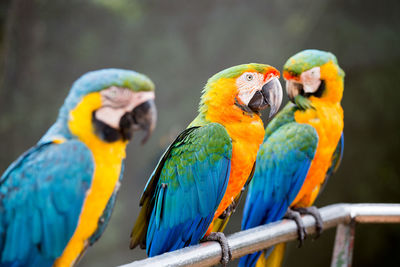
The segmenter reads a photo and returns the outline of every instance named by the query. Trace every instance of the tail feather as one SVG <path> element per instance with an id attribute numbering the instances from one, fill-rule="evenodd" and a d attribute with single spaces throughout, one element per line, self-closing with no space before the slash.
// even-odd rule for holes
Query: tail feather
<path id="1" fill-rule="evenodd" d="M 223 232 L 226 227 L 229 220 L 231 216 L 235 211 L 240 201 L 246 185 L 245 185 L 240 192 L 235 198 L 225 211 L 224 213 L 226 213 L 225 216 L 221 216 L 217 218 L 214 219 L 212 225 L 209 227 L 206 235 L 210 234 L 212 232 Z M 251 178 L 254 172 L 254 166 L 252 172 Z"/>
<path id="2" fill-rule="evenodd" d="M 251 254 L 245 256 L 240 259 L 239 263 L 239 267 L 280 267 L 282 264 L 286 245 L 285 243 L 281 243 L 277 245 L 261 252 L 261 251 Z"/>
<path id="3" fill-rule="evenodd" d="M 211 232 L 223 232 L 226 227 L 231 215 L 230 215 L 223 219 L 217 218 L 216 218 L 213 223 L 211 229 L 212 229 Z"/>
<path id="4" fill-rule="evenodd" d="M 278 267 L 282 266 L 283 259 L 285 251 L 286 245 L 285 243 L 280 243 L 272 248 L 272 250 L 268 255 L 263 252 L 256 264 L 256 267 Z"/>

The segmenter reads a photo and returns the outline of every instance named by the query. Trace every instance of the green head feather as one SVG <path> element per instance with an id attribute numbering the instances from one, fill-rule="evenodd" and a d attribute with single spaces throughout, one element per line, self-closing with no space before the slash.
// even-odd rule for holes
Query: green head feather
<path id="1" fill-rule="evenodd" d="M 154 84 L 148 77 L 140 73 L 134 71 L 121 69 L 113 69 L 103 69 L 89 72 L 83 75 L 77 80 L 73 84 L 69 94 L 66 99 L 64 104 L 61 110 L 67 113 L 74 108 L 81 100 L 86 95 L 93 92 L 98 92 L 109 87 L 114 86 L 126 88 L 136 92 L 143 91 L 154 91 Z"/>
<path id="2" fill-rule="evenodd" d="M 61 136 L 68 137 L 70 134 L 67 125 L 70 111 L 74 109 L 81 100 L 87 95 L 94 92 L 99 92 L 104 89 L 108 88 L 112 86 L 127 88 L 135 92 L 146 91 L 154 91 L 155 87 L 153 82 L 145 75 L 131 70 L 119 69 L 109 68 L 111 69 L 103 69 L 89 72 L 83 75 L 77 80 L 73 84 L 67 97 L 63 105 L 60 110 L 58 121 L 51 127 L 47 133 L 41 140 L 42 143 L 50 139 L 54 136 Z"/>
<path id="3" fill-rule="evenodd" d="M 231 67 L 221 71 L 214 75 L 209 79 L 207 84 L 210 84 L 215 82 L 222 78 L 234 78 L 238 77 L 242 74 L 247 71 L 256 71 L 263 74 L 269 70 L 271 70 L 272 67 L 268 65 L 256 63 L 250 63 L 248 64 L 244 64 Z"/>
<path id="4" fill-rule="evenodd" d="M 288 59 L 283 68 L 283 72 L 288 72 L 292 76 L 299 76 L 302 72 L 306 71 L 315 67 L 321 66 L 331 61 L 338 66 L 340 76 L 344 78 L 344 72 L 340 68 L 338 64 L 337 58 L 332 53 L 314 49 L 308 49 L 310 50 L 305 50 L 298 53 Z"/>
<path id="5" fill-rule="evenodd" d="M 276 69 L 269 65 L 256 63 L 250 63 L 248 64 L 244 64 L 231 67 L 221 71 L 211 77 L 208 81 L 204 88 L 203 93 L 199 106 L 199 115 L 188 127 L 195 126 L 203 125 L 206 123 L 205 119 L 205 115 L 208 109 L 205 103 L 205 94 L 212 88 L 212 84 L 217 82 L 221 79 L 225 79 L 236 78 L 246 72 L 251 71 L 256 71 L 263 74 L 268 73 L 266 72 L 272 73 L 276 73 L 277 76 L 280 73 Z"/>

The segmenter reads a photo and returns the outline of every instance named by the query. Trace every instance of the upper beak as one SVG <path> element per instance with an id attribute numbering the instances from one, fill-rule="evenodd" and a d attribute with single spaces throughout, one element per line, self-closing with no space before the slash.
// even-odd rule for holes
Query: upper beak
<path id="1" fill-rule="evenodd" d="M 271 108 L 270 111 L 269 118 L 270 118 L 276 114 L 279 109 L 282 102 L 283 94 L 281 85 L 278 78 L 276 76 L 262 87 L 262 92 L 265 99 Z"/>
<path id="2" fill-rule="evenodd" d="M 259 112 L 260 110 L 264 109 L 268 106 L 270 106 L 270 111 L 269 118 L 276 114 L 279 109 L 282 102 L 283 93 L 282 92 L 282 88 L 280 83 L 277 77 L 274 77 L 265 84 L 263 86 L 261 91 L 257 91 L 249 102 L 248 107 L 255 112 Z"/>
<path id="3" fill-rule="evenodd" d="M 138 130 L 142 130 L 146 132 L 145 136 L 142 140 L 142 144 L 146 143 L 149 138 L 151 135 L 156 125 L 157 117 L 157 113 L 155 104 L 153 99 L 149 100 L 147 100 L 147 101 L 134 108 L 132 112 L 131 113 L 133 120 L 134 123 L 133 128 L 134 131 Z"/>
<path id="4" fill-rule="evenodd" d="M 290 80 L 286 80 L 286 91 L 289 98 L 292 102 L 296 96 L 300 94 L 303 89 L 303 85 L 301 83 Z"/>

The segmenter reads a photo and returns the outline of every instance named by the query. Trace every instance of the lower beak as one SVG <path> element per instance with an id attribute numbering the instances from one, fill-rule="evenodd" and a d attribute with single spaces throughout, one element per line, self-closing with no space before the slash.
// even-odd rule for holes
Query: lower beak
<path id="1" fill-rule="evenodd" d="M 141 130 L 145 131 L 146 133 L 143 139 L 142 140 L 142 144 L 146 143 L 150 137 L 156 125 L 157 117 L 157 112 L 154 100 L 149 100 L 145 102 L 134 108 L 132 112 L 131 111 L 131 115 L 133 119 L 133 129 L 134 131 Z"/>
<path id="2" fill-rule="evenodd" d="M 259 111 L 264 109 L 269 106 L 271 108 L 270 112 L 269 117 L 271 117 L 276 114 L 280 107 L 282 100 L 283 94 L 281 85 L 278 79 L 276 77 L 263 85 L 262 90 L 255 93 L 253 97 L 249 102 L 248 106 L 255 112 L 259 112 Z"/>

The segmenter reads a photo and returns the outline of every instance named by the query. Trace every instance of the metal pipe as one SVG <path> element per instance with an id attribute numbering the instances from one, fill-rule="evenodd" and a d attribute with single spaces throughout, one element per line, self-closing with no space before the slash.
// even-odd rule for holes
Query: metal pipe
<path id="1" fill-rule="evenodd" d="M 348 224 L 339 224 L 337 228 L 333 253 L 331 267 L 351 267 L 352 263 L 352 259 L 354 243 L 355 227 L 355 221 L 353 221 Z"/>
<path id="2" fill-rule="evenodd" d="M 348 204 L 350 211 L 351 216 L 356 222 L 361 223 L 400 223 L 400 217 L 398 213 L 400 204 Z"/>
<path id="3" fill-rule="evenodd" d="M 335 204 L 319 209 L 324 223 L 323 228 L 327 229 L 335 227 L 340 224 L 348 224 L 353 221 L 364 223 L 400 223 L 400 204 Z M 292 221 L 284 220 L 261 226 L 235 233 L 227 237 L 232 254 L 232 258 L 237 258 L 269 247 L 279 243 L 297 239 L 297 229 L 296 224 Z M 207 242 L 197 245 L 166 253 L 158 256 L 137 261 L 121 266 L 128 267 L 141 266 L 139 267 L 152 266 L 211 266 L 219 263 L 221 256 L 221 247 L 215 242 Z M 307 215 L 302 218 L 305 226 L 309 234 L 315 233 L 315 221 L 312 216 Z"/>

